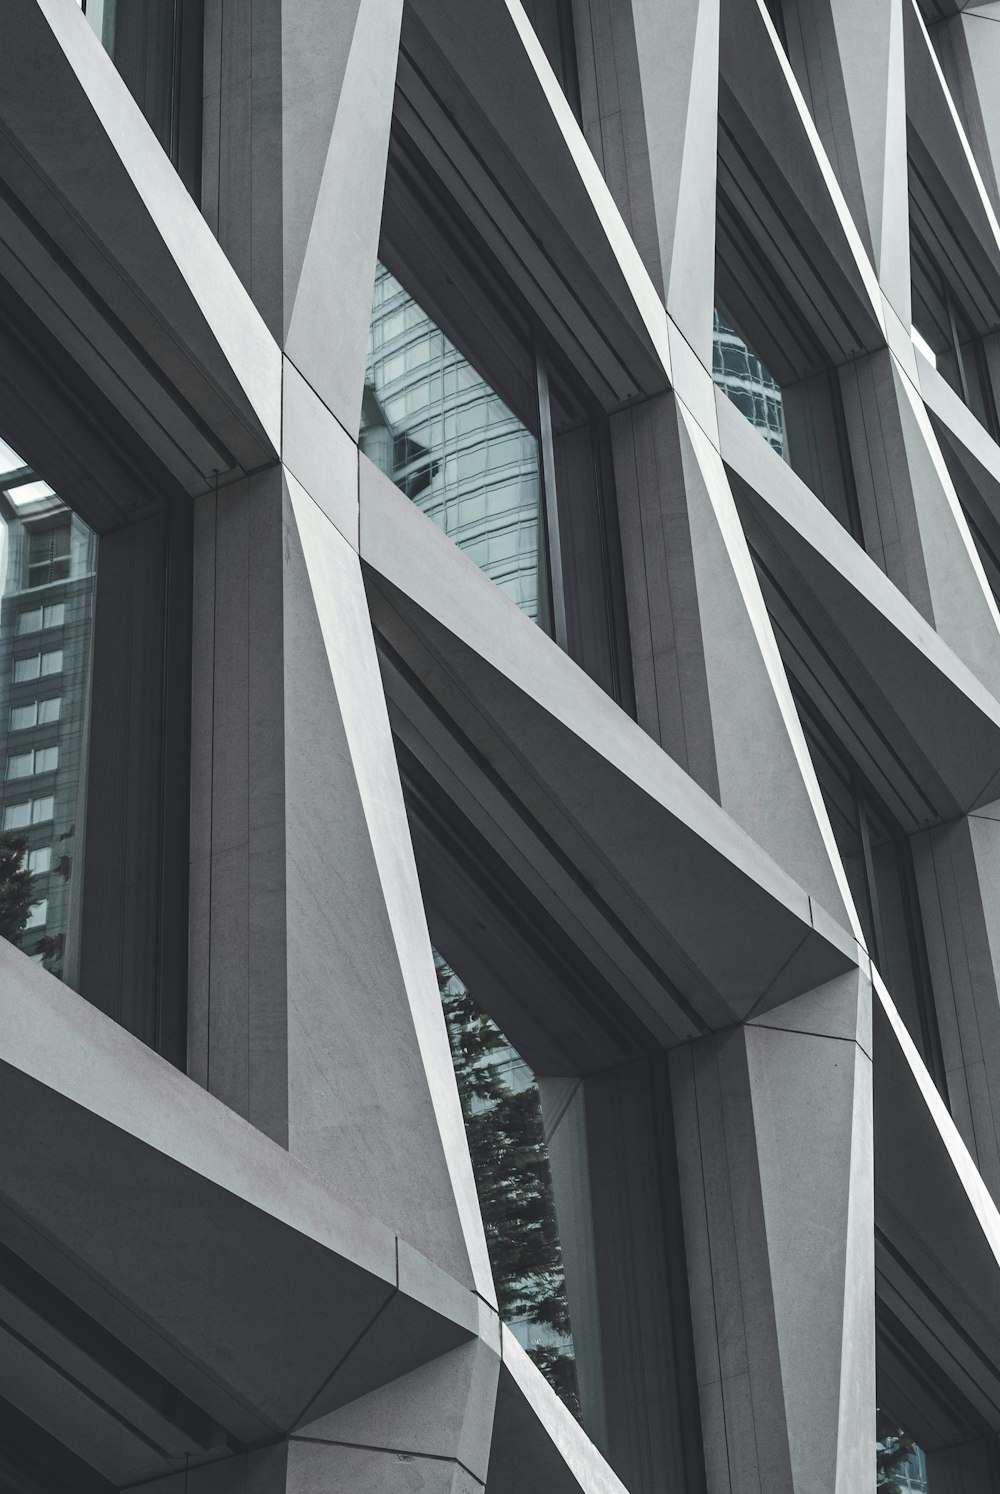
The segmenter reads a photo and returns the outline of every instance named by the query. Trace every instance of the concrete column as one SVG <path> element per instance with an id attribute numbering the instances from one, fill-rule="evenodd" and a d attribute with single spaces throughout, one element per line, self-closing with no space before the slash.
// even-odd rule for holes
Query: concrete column
<path id="1" fill-rule="evenodd" d="M 200 500 L 196 517 L 191 883 L 190 1072 L 205 1086 L 319 1173 L 353 1206 L 388 1223 L 421 1253 L 490 1300 L 493 1290 L 357 553 L 292 475 L 277 468 Z M 331 422 L 325 462 L 346 498 L 357 489 L 356 449 Z"/>
<path id="2" fill-rule="evenodd" d="M 913 847 L 921 910 L 934 992 L 950 1110 L 962 1136 L 995 1200 L 1000 1201 L 1000 895 L 1000 804 L 994 803 L 914 837 Z"/>
<path id="3" fill-rule="evenodd" d="M 614 416 L 611 424 L 639 723 L 776 859 L 847 928 L 854 927 L 850 897 L 723 463 L 715 446 L 678 396 L 670 393 Z"/>
<path id="4" fill-rule="evenodd" d="M 345 0 L 332 7 L 324 0 L 206 0 L 204 93 L 203 212 L 277 341 L 352 436 L 358 428 L 403 0 Z"/>
<path id="5" fill-rule="evenodd" d="M 874 1237 L 869 983 L 854 972 L 736 1029 L 673 1051 L 671 1063 L 694 1339 L 709 1494 L 852 1494 L 871 1486 L 875 1428 L 874 1319 Z"/>
<path id="6" fill-rule="evenodd" d="M 301 1425 L 289 1440 L 285 1494 L 330 1494 L 333 1490 L 360 1494 L 369 1490 L 383 1494 L 480 1494 L 485 1489 L 500 1368 L 500 1329 L 494 1313 L 489 1341 L 475 1340 L 316 1421 Z"/>
<path id="7" fill-rule="evenodd" d="M 710 366 L 714 288 L 715 197 L 719 34 L 719 0 L 632 0 L 623 6 L 607 0 L 574 0 L 583 130 L 651 277 L 673 319 L 702 361 Z"/>
<path id="8" fill-rule="evenodd" d="M 906 142 L 906 116 L 902 0 L 873 4 L 866 0 L 798 0 L 786 17 L 789 54 L 818 130 L 879 279 L 881 289 L 906 330 L 910 323 L 910 284 Z"/>
<path id="9" fill-rule="evenodd" d="M 855 361 L 840 371 L 854 475 L 867 551 L 959 657 L 995 695 L 1000 696 L 1000 620 L 944 458 L 918 390 L 893 353 L 886 350 Z"/>

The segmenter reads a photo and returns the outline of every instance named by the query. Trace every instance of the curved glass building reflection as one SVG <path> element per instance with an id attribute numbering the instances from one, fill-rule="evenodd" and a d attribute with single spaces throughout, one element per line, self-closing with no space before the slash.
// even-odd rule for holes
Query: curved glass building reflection
<path id="1" fill-rule="evenodd" d="M 359 441 L 362 450 L 534 621 L 545 621 L 540 615 L 540 482 L 538 442 L 382 264 L 376 266 L 368 361 Z"/>

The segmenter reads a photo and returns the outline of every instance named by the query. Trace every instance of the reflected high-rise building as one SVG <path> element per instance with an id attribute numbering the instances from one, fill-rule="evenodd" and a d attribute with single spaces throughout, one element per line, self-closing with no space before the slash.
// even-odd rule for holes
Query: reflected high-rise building
<path id="1" fill-rule="evenodd" d="M 362 450 L 529 616 L 545 625 L 544 583 L 540 593 L 540 473 L 537 441 L 381 263 L 375 277 L 368 362 L 359 441 Z"/>
<path id="2" fill-rule="evenodd" d="M 18 940 L 22 948 L 69 983 L 74 982 L 82 881 L 83 822 L 97 537 L 16 454 L 0 442 L 0 772 L 0 826 L 6 840 L 23 844 L 22 864 L 34 877 L 32 906 Z"/>
<path id="3" fill-rule="evenodd" d="M 786 455 L 786 442 L 781 389 L 761 361 L 720 311 L 715 309 L 713 328 L 713 380 L 782 457 Z"/>

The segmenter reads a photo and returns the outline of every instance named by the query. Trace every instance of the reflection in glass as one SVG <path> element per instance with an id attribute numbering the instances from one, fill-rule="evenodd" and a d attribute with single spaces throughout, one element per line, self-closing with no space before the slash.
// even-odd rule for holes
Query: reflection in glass
<path id="1" fill-rule="evenodd" d="M 368 361 L 359 439 L 361 449 L 533 619 L 549 629 L 539 585 L 542 575 L 539 455 L 536 439 L 518 420 L 388 271 L 379 263 L 375 280 Z"/>
<path id="2" fill-rule="evenodd" d="M 84 801 L 97 538 L 7 445 L 0 442 L 0 759 L 0 932 L 70 984 L 75 983 L 78 946 Z"/>
<path id="3" fill-rule="evenodd" d="M 926 1461 L 923 1451 L 883 1412 L 877 1411 L 876 1417 L 876 1489 L 883 1494 L 929 1494 Z"/>
<path id="4" fill-rule="evenodd" d="M 935 365 L 937 370 L 987 430 L 993 431 L 995 426 L 980 342 L 964 317 L 947 283 L 936 267 L 917 235 L 911 232 L 912 323 L 914 331 L 925 354 Z"/>
<path id="5" fill-rule="evenodd" d="M 848 484 L 842 435 L 838 417 L 839 394 L 834 373 L 825 371 L 782 388 L 737 331 L 728 314 L 717 309 L 714 314 L 713 380 L 846 529 L 860 538 L 860 523 Z"/>
<path id="6" fill-rule="evenodd" d="M 785 456 L 786 441 L 781 389 L 758 357 L 752 352 L 726 316 L 716 309 L 714 315 L 713 378 L 726 395 L 769 442 L 780 455 Z"/>
<path id="7" fill-rule="evenodd" d="M 890 822 L 837 742 L 800 701 L 800 713 L 819 782 L 868 949 L 919 1051 L 933 1073 L 936 1066 L 935 1030 L 911 853 L 907 835 Z"/>
<path id="8" fill-rule="evenodd" d="M 472 993 L 439 955 L 434 957 L 501 1316 L 569 1408 L 580 1416 L 574 1350 L 550 1170 L 538 1090 L 533 1073 L 496 1025 L 477 1006 Z"/>
<path id="9" fill-rule="evenodd" d="M 172 155 L 174 146 L 175 68 L 179 0 L 79 0 L 88 19 L 166 152 Z"/>

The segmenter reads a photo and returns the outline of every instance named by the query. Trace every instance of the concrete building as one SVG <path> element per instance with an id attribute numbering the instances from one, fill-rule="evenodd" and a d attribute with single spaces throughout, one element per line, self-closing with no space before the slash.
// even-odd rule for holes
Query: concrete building
<path id="1" fill-rule="evenodd" d="M 73 755 L 77 801 L 64 908 L 49 866 L 44 918 L 0 943 L 0 1489 L 5 1494 L 404 1494 L 787 1494 L 852 1494 L 875 1487 L 876 1405 L 919 1446 L 928 1494 L 1000 1491 L 1000 525 L 1000 102 L 1000 6 L 937 0 L 489 0 L 426 0 L 178 0 L 159 6 L 8 0 L 0 62 L 0 437 L 6 444 L 0 674 L 4 825 L 42 853 L 43 809 Z M 441 951 L 534 1077 L 551 1175 L 579 1404 L 567 1405 L 546 1355 L 530 1356 L 498 1311 L 510 1246 L 477 1189 L 432 951 Z M 73 718 L 42 719 L 76 627 Z"/>

